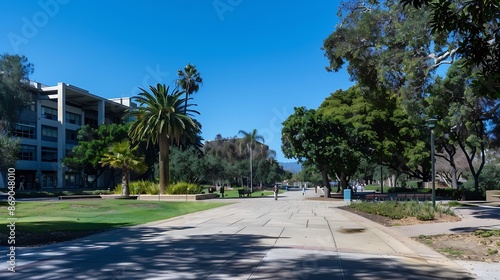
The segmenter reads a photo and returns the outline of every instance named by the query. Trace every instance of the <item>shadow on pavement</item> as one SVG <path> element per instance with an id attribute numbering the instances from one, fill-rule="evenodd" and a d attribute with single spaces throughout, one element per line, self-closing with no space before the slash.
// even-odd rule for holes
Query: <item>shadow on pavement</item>
<path id="1" fill-rule="evenodd" d="M 188 227 L 136 227 L 109 231 L 77 240 L 38 248 L 19 248 L 17 256 L 18 266 L 11 279 L 472 279 L 460 272 L 444 271 L 442 267 L 430 267 L 417 262 L 413 266 L 403 262 L 396 258 L 386 258 L 378 256 L 342 253 L 324 250 L 306 250 L 275 246 L 276 237 L 247 234 L 201 234 Z"/>

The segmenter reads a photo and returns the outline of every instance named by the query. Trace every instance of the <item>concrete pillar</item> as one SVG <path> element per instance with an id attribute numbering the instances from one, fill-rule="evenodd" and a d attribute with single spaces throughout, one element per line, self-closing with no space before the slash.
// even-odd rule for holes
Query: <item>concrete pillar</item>
<path id="1" fill-rule="evenodd" d="M 64 188 L 64 177 L 65 169 L 63 166 L 62 161 L 65 156 L 66 146 L 66 123 L 65 119 L 66 109 L 66 100 L 65 102 L 66 94 L 65 96 L 66 85 L 63 83 L 58 83 L 58 97 L 57 101 L 58 123 L 59 123 L 58 130 L 58 142 L 57 148 L 58 148 L 57 171 L 57 188 Z"/>
<path id="2" fill-rule="evenodd" d="M 103 100 L 99 100 L 98 102 L 98 106 L 97 110 L 98 114 L 97 119 L 98 117 L 98 125 L 106 124 L 105 123 L 105 101 Z"/>

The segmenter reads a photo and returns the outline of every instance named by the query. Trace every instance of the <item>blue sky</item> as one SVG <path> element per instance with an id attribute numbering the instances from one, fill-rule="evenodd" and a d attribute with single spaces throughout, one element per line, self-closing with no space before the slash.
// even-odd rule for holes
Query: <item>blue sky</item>
<path id="1" fill-rule="evenodd" d="M 44 0 L 28 1 L 2 1 L 0 16 L 0 52 L 24 55 L 35 65 L 35 72 L 30 79 L 49 85 L 65 82 L 88 90 L 92 93 L 108 98 L 135 96 L 139 88 L 160 83 L 175 86 L 176 71 L 189 63 L 196 65 L 204 81 L 193 98 L 201 115 L 196 118 L 203 124 L 202 135 L 206 140 L 212 140 L 219 133 L 224 137 L 236 136 L 239 130 L 251 131 L 256 128 L 271 148 L 277 152 L 277 160 L 287 162 L 294 160 L 284 158 L 281 149 L 281 123 L 292 113 L 294 107 L 317 108 L 328 95 L 338 89 L 347 89 L 351 84 L 345 71 L 329 74 L 324 68 L 329 64 L 321 49 L 323 41 L 333 30 L 338 20 L 336 14 L 339 1 L 325 0 L 312 1 L 298 0 L 191 0 L 147 1 Z"/>

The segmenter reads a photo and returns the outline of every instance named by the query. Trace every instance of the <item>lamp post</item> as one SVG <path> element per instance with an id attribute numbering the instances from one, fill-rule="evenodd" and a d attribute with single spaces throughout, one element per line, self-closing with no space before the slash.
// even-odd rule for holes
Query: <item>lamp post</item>
<path id="1" fill-rule="evenodd" d="M 434 208 L 436 203 L 435 186 L 435 158 L 434 135 L 434 130 L 437 119 L 432 118 L 427 120 L 428 126 L 431 130 L 431 164 L 432 168 L 431 172 L 432 188 L 432 204 Z"/>
<path id="2" fill-rule="evenodd" d="M 251 144 L 247 144 L 247 147 L 249 147 L 250 155 L 250 192 L 253 193 L 253 168 L 252 157 L 253 157 L 252 153 L 252 149 L 253 149 Z"/>

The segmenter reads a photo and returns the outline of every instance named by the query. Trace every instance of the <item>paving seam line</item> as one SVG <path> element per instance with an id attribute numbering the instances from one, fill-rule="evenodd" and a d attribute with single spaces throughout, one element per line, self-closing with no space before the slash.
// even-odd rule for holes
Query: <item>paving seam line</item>
<path id="1" fill-rule="evenodd" d="M 202 279 L 206 279 L 208 278 L 215 273 L 223 266 L 228 262 L 235 256 L 241 253 L 241 251 L 236 251 L 232 256 L 228 258 L 210 273 L 205 277 Z M 246 228 L 247 227 L 244 227 L 242 228 L 233 234 L 228 238 L 225 240 L 228 240 Z"/>
<path id="2" fill-rule="evenodd" d="M 261 265 L 267 257 L 270 251 L 275 247 L 277 242 L 281 236 L 285 229 L 285 227 L 283 227 L 280 233 L 276 239 L 274 244 L 272 245 L 271 249 L 268 250 L 264 256 L 255 267 L 247 279 L 251 279 L 251 278 L 255 272 Z"/>
<path id="3" fill-rule="evenodd" d="M 330 233 L 331 234 L 335 249 L 336 249 L 336 252 L 339 264 L 339 267 L 341 275 L 341 279 L 346 280 L 343 267 L 342 262 L 342 258 L 338 250 L 337 244 L 335 238 L 330 224 L 328 220 L 325 216 L 323 216 L 328 226 Z"/>

